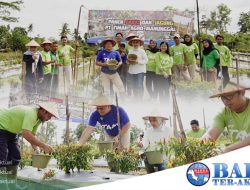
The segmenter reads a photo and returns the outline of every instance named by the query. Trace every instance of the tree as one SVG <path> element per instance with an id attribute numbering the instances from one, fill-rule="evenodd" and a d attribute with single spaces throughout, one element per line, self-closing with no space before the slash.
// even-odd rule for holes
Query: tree
<path id="1" fill-rule="evenodd" d="M 8 27 L 6 26 L 0 26 L 0 49 L 4 49 L 8 48 L 8 43 L 7 39 L 10 38 L 11 35 Z"/>
<path id="2" fill-rule="evenodd" d="M 62 26 L 62 30 L 61 28 L 60 32 L 61 30 L 60 34 L 61 36 L 70 34 L 70 29 L 67 27 L 69 27 L 68 23 L 64 23 Z"/>
<path id="3" fill-rule="evenodd" d="M 33 24 L 29 24 L 28 28 L 27 29 L 28 34 L 29 33 L 33 32 Z"/>
<path id="4" fill-rule="evenodd" d="M 48 121 L 46 125 L 48 126 L 41 126 L 39 132 L 37 133 L 37 137 L 42 141 L 46 143 L 51 145 L 55 145 L 57 142 L 55 141 L 56 131 L 56 126 L 57 128 L 56 124 L 50 121 Z"/>
<path id="5" fill-rule="evenodd" d="M 240 32 L 245 33 L 249 33 L 250 31 L 250 11 L 246 13 L 242 12 L 240 15 L 240 19 L 239 17 L 238 25 L 240 26 Z"/>
<path id="6" fill-rule="evenodd" d="M 165 11 L 172 12 L 176 12 L 177 10 L 177 9 L 171 6 L 166 6 L 166 8 L 165 6 L 163 10 Z"/>
<path id="7" fill-rule="evenodd" d="M 220 4 L 215 11 L 210 12 L 210 19 L 209 17 L 206 21 L 206 25 L 207 24 L 210 31 L 213 32 L 218 33 L 222 33 L 227 32 L 227 27 L 230 23 L 231 21 L 231 19 L 230 15 L 231 11 L 228 6 L 224 4 Z"/>
<path id="8" fill-rule="evenodd" d="M 0 1 L 0 20 L 8 22 L 17 22 L 18 20 L 18 18 L 14 17 L 11 16 L 11 11 L 20 11 L 21 7 L 20 9 L 21 4 L 23 4 L 23 1 L 22 0 L 18 0 L 16 1 L 8 2 Z"/>
<path id="9" fill-rule="evenodd" d="M 25 28 L 20 27 L 16 27 L 11 31 L 11 35 L 8 40 L 9 45 L 12 50 L 15 51 L 19 50 L 24 51 L 26 50 L 25 44 L 30 40 L 27 34 L 28 34 L 28 33 Z"/>

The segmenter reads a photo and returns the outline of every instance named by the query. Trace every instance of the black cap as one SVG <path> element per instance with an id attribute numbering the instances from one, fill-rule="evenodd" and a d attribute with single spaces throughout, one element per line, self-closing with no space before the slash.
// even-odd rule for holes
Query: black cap
<path id="1" fill-rule="evenodd" d="M 199 124 L 198 120 L 191 120 L 190 125 L 194 124 L 199 125 Z"/>

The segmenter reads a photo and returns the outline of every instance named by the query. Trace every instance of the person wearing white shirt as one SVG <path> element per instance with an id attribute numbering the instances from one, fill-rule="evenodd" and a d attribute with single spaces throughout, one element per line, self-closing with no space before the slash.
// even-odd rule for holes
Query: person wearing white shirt
<path id="1" fill-rule="evenodd" d="M 137 99 L 141 99 L 141 98 L 143 95 L 144 90 L 143 87 L 144 78 L 146 71 L 146 65 L 148 61 L 148 58 L 144 49 L 143 49 L 139 47 L 143 45 L 143 41 L 141 39 L 137 38 L 134 38 L 129 41 L 129 45 L 133 46 L 130 50 L 129 48 L 128 59 L 129 67 L 127 79 L 128 84 L 128 88 L 130 88 L 133 92 L 134 97 Z M 129 59 L 129 55 L 130 55 L 133 54 L 137 56 L 137 58 L 134 62 L 130 60 Z M 129 93 L 128 95 L 130 96 L 131 94 Z"/>
<path id="2" fill-rule="evenodd" d="M 158 142 L 162 142 L 167 143 L 167 142 L 173 135 L 171 128 L 167 127 L 166 124 L 166 120 L 168 120 L 169 119 L 161 115 L 157 110 L 155 110 L 148 116 L 144 116 L 143 119 L 150 122 L 149 123 L 153 127 L 146 130 L 142 142 L 137 145 L 145 150 L 146 149 L 150 146 L 150 148 L 157 148 L 157 144 Z M 145 158 L 144 160 L 146 171 L 147 169 L 147 173 L 151 173 L 155 172 L 155 166 L 157 169 L 157 171 L 160 171 L 165 169 L 166 163 L 156 164 L 152 165 L 148 163 L 147 159 Z"/>

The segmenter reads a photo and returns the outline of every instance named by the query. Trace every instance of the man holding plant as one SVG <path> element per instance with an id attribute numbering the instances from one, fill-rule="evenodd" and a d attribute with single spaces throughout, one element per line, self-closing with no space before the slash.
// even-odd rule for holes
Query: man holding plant
<path id="1" fill-rule="evenodd" d="M 131 125 L 129 119 L 129 118 L 126 112 L 123 108 L 119 107 L 119 111 L 120 129 L 119 128 L 117 107 L 111 103 L 111 101 L 104 95 L 100 95 L 94 99 L 89 105 L 96 106 L 96 111 L 93 112 L 90 116 L 88 123 L 89 126 L 84 130 L 79 141 L 79 145 L 84 145 L 87 141 L 94 129 L 98 122 L 104 129 L 105 133 L 105 141 L 114 141 L 117 145 L 120 141 L 120 148 L 129 147 L 130 143 L 130 129 Z"/>
<path id="2" fill-rule="evenodd" d="M 49 153 L 53 151 L 50 145 L 45 144 L 35 137 L 35 134 L 38 128 L 41 123 L 49 120 L 53 117 L 59 117 L 57 109 L 55 104 L 49 103 L 40 103 L 38 108 L 34 107 L 21 106 L 17 106 L 7 109 L 0 109 L 0 171 L 10 171 L 12 175 L 16 175 L 18 166 L 21 158 L 20 153 L 20 148 L 18 144 L 18 134 L 22 133 L 22 135 L 32 146 L 35 150 L 38 147 L 42 149 L 45 153 Z"/>
<path id="3" fill-rule="evenodd" d="M 225 148 L 224 152 L 228 152 L 242 147 L 250 144 L 249 138 L 250 130 L 250 106 L 249 99 L 245 95 L 245 91 L 250 88 L 230 88 L 222 90 L 223 91 L 212 96 L 210 98 L 220 97 L 225 106 L 225 108 L 215 117 L 214 121 L 213 126 L 201 139 L 206 140 L 216 141 L 223 131 L 227 130 L 230 136 L 230 139 L 233 144 Z"/>

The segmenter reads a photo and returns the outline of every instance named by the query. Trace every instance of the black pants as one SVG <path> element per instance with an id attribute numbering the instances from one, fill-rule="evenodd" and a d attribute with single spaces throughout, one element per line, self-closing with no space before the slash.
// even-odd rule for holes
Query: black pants
<path id="1" fill-rule="evenodd" d="M 229 82 L 230 80 L 228 69 L 228 67 L 227 66 L 223 66 L 221 67 L 222 69 L 223 83 L 223 87 L 224 89 Z M 220 66 L 218 66 L 216 67 L 217 71 L 217 77 L 218 79 L 218 75 L 220 71 Z"/>
<path id="2" fill-rule="evenodd" d="M 155 88 L 156 84 L 157 76 L 155 73 L 156 72 L 147 71 L 146 74 L 146 87 L 149 94 L 151 98 L 157 98 L 157 94 L 155 90 L 156 86 Z"/>
<path id="3" fill-rule="evenodd" d="M 35 93 L 38 92 L 38 87 L 36 81 L 37 83 L 35 76 L 35 74 L 27 74 L 25 77 L 25 86 L 24 84 L 25 88 L 25 91 L 27 96 Z"/>
<path id="4" fill-rule="evenodd" d="M 21 159 L 20 152 L 20 148 L 18 144 L 18 136 L 19 135 L 8 132 L 9 131 L 0 130 L 0 167 L 3 167 L 14 166 L 18 165 Z"/>
<path id="5" fill-rule="evenodd" d="M 170 76 L 166 78 L 162 75 L 157 75 L 156 81 L 155 84 L 155 89 L 157 97 L 159 95 L 160 102 L 165 103 L 169 103 L 170 91 L 171 76 Z"/>
<path id="6" fill-rule="evenodd" d="M 57 74 L 55 74 L 51 76 L 52 86 L 51 90 L 52 92 L 57 94 L 58 92 L 59 79 L 59 75 Z M 53 78 L 53 82 L 52 80 Z"/>
<path id="7" fill-rule="evenodd" d="M 45 75 L 44 74 L 44 79 L 42 85 L 42 92 L 41 93 L 45 95 L 49 95 L 50 86 L 51 82 L 52 75 L 50 73 Z"/>

